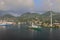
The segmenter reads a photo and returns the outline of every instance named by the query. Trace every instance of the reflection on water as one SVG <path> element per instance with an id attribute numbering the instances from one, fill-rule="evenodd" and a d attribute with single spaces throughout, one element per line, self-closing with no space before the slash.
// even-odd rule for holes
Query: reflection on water
<path id="1" fill-rule="evenodd" d="M 50 28 L 41 28 L 41 31 L 34 30 L 28 29 L 27 30 L 28 26 L 29 25 L 14 25 L 16 26 L 12 25 L 8 25 L 10 26 L 4 26 L 5 29 L 3 30 L 4 29 L 0 29 L 0 40 L 18 40 L 22 39 L 23 40 L 23 39 L 32 40 L 60 40 L 60 29 Z"/>
<path id="2" fill-rule="evenodd" d="M 50 38 L 49 36 L 50 40 L 53 40 L 53 34 L 52 33 L 53 29 L 51 27 L 50 30 Z"/>

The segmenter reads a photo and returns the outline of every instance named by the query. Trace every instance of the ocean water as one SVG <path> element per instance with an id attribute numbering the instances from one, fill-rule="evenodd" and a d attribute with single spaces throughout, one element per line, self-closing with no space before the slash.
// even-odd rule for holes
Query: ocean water
<path id="1" fill-rule="evenodd" d="M 14 25 L 10 25 L 8 26 L 4 26 L 7 28 L 3 29 L 0 29 L 0 40 L 60 40 L 60 28 L 41 28 L 41 30 L 40 31 L 36 30 L 26 29 L 29 27 L 26 25 L 18 25 L 12 26 Z"/>

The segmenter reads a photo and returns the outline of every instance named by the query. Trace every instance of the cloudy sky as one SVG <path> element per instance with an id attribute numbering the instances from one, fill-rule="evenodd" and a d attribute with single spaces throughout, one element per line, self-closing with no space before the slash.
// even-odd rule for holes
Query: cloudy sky
<path id="1" fill-rule="evenodd" d="M 38 12 L 51 10 L 60 12 L 60 0 L 0 0 L 0 10 L 5 10 L 5 11 L 9 10 L 14 11 L 26 12 L 30 11 L 28 12 Z"/>

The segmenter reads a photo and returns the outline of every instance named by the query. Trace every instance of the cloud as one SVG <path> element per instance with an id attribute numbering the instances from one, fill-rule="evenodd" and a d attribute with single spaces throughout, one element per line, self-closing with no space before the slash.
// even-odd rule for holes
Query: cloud
<path id="1" fill-rule="evenodd" d="M 25 12 L 25 11 L 27 12 L 27 11 L 35 12 L 35 11 L 38 12 L 38 11 L 47 11 L 50 10 L 50 9 L 54 11 L 59 11 L 60 12 L 60 0 L 41 0 L 41 2 L 38 3 L 38 5 L 37 5 L 37 2 L 34 2 L 34 0 L 0 0 L 0 10 L 14 10 L 17 11 L 20 10 L 22 12 L 24 11 Z M 50 3 L 52 3 L 54 5 L 50 6 Z M 36 0 L 39 1 L 39 0 Z M 51 8 L 52 8 L 52 9 Z M 22 10 L 22 11 L 21 10 Z"/>
<path id="2" fill-rule="evenodd" d="M 32 0 L 0 0 L 0 10 L 12 10 L 22 8 L 26 7 L 27 8 L 32 8 L 34 4 L 34 1 Z"/>
<path id="3" fill-rule="evenodd" d="M 53 3 L 52 8 L 52 10 L 59 12 L 60 12 L 60 0 L 53 0 L 52 3 Z"/>
<path id="4" fill-rule="evenodd" d="M 35 8 L 34 9 L 37 9 L 33 11 L 37 11 L 38 12 L 38 11 L 49 11 L 49 10 L 57 11 L 57 12 L 60 12 L 60 0 L 40 0 L 40 3 L 37 6 L 35 6 Z M 38 0 L 37 0 L 38 1 Z M 36 5 L 36 4 L 35 5 Z"/>
<path id="5" fill-rule="evenodd" d="M 60 12 L 60 0 L 43 0 L 42 5 L 41 7 L 40 5 L 40 9 L 45 11 L 50 10 L 57 11 L 55 12 Z"/>

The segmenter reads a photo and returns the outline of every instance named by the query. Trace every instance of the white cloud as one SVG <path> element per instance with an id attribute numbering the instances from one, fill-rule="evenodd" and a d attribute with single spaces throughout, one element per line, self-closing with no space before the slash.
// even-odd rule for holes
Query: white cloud
<path id="1" fill-rule="evenodd" d="M 42 8 L 44 10 L 50 10 L 50 9 L 54 11 L 60 12 L 60 0 L 42 0 L 44 1 L 43 4 L 44 4 Z M 52 5 L 49 4 L 53 3 L 52 4 Z"/>
<path id="2" fill-rule="evenodd" d="M 60 12 L 60 0 L 53 0 L 52 3 L 53 3 L 52 8 L 52 10 Z"/>
<path id="3" fill-rule="evenodd" d="M 0 10 L 5 10 L 16 9 L 21 7 L 32 8 L 34 4 L 34 1 L 32 0 L 0 0 Z"/>
<path id="4" fill-rule="evenodd" d="M 56 11 L 60 11 L 60 0 L 50 0 L 48 3 L 48 0 L 42 0 L 44 1 L 40 3 L 43 5 L 38 4 L 41 5 L 37 7 L 39 8 L 36 7 L 36 8 L 33 6 L 37 4 L 34 4 L 34 0 L 0 0 L 0 10 L 17 10 L 22 9 L 26 10 L 24 9 L 28 10 L 27 9 L 31 11 L 32 9 L 32 12 L 42 10 L 42 11 L 46 11 L 50 9 L 51 7 L 52 9 L 52 10 Z M 50 2 L 54 4 L 50 7 L 50 3 L 49 5 Z"/>

